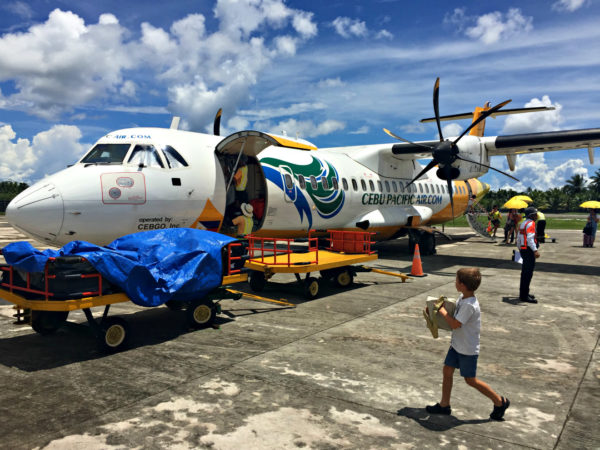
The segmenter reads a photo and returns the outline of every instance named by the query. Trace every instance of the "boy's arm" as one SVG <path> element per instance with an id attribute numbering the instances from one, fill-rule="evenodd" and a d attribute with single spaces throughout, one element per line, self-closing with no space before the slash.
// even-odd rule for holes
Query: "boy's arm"
<path id="1" fill-rule="evenodd" d="M 462 323 L 451 316 L 450 315 L 447 311 L 443 305 L 439 310 L 439 312 L 444 318 L 452 329 L 456 329 L 461 327 Z"/>

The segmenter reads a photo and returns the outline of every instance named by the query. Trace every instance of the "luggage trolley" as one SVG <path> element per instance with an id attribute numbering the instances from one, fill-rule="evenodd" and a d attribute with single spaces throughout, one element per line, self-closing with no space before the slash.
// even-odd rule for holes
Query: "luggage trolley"
<path id="1" fill-rule="evenodd" d="M 403 282 L 410 277 L 403 274 L 388 272 L 362 266 L 353 266 L 357 264 L 378 259 L 378 255 L 371 247 L 373 243 L 371 239 L 375 233 L 349 231 L 327 230 L 330 235 L 326 249 L 319 249 L 319 241 L 317 237 L 311 237 L 314 230 L 310 230 L 308 241 L 308 249 L 304 251 L 293 251 L 294 239 L 272 238 L 262 238 L 254 236 L 248 236 L 249 250 L 249 258 L 244 267 L 250 269 L 249 278 L 249 285 L 255 291 L 259 292 L 263 290 L 267 281 L 277 273 L 293 273 L 301 286 L 306 298 L 313 299 L 319 295 L 320 283 L 318 278 L 311 276 L 312 272 L 320 272 L 322 279 L 333 280 L 338 287 L 345 288 L 351 286 L 356 273 L 370 271 L 401 277 Z M 305 274 L 304 280 L 300 274 Z"/>
<path id="2" fill-rule="evenodd" d="M 17 313 L 18 318 L 25 317 L 36 332 L 42 335 L 52 334 L 66 322 L 70 311 L 83 310 L 90 327 L 97 338 L 101 349 L 108 352 L 117 352 L 127 345 L 129 327 L 125 320 L 117 316 L 109 317 L 108 313 L 111 305 L 130 301 L 129 297 L 95 270 L 85 258 L 78 256 L 64 256 L 53 258 L 49 258 L 43 272 L 28 273 L 5 264 L 0 265 L 0 297 L 15 305 L 18 310 L 24 310 L 26 313 Z M 202 298 L 186 301 L 172 300 L 165 303 L 169 309 L 176 310 L 185 308 L 189 325 L 193 328 L 202 328 L 211 325 L 220 310 L 219 301 L 227 298 L 236 300 L 242 297 L 241 293 L 228 291 L 224 286 L 247 281 L 248 275 L 242 267 L 246 258 L 243 254 L 244 250 L 241 242 L 232 242 L 223 249 L 223 275 L 221 285 Z M 105 306 L 102 316 L 98 320 L 93 317 L 91 308 Z"/>

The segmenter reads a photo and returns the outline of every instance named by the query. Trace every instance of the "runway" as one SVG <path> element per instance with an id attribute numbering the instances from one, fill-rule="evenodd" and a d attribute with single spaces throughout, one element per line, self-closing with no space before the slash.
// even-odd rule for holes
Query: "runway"
<path id="1" fill-rule="evenodd" d="M 0 379 L 1 449 L 49 448 L 123 449 L 132 448 L 292 449 L 441 448 L 516 448 L 563 449 L 600 447 L 597 407 L 600 402 L 600 360 L 598 352 L 600 305 L 599 248 L 583 248 L 581 231 L 548 231 L 558 242 L 543 245 L 531 286 L 539 305 L 516 302 L 520 265 L 510 261 L 513 247 L 487 242 L 462 228 L 445 228 L 454 240 L 438 239 L 438 255 L 421 257 L 426 277 L 406 281 L 375 273 L 359 273 L 351 290 L 324 287 L 322 297 L 307 302 L 290 275 L 278 275 L 261 295 L 285 299 L 298 306 L 290 308 L 247 300 L 223 300 L 217 327 L 195 331 L 186 329 L 183 314 L 163 307 L 144 309 L 129 303 L 114 305 L 110 313 L 125 318 L 132 325 L 132 348 L 108 357 L 97 350 L 81 311 L 69 314 L 70 325 L 51 336 L 38 335 L 27 325 L 14 325 L 12 305 L 0 300 Z M 477 376 L 512 401 L 503 423 L 488 420 L 493 404 L 455 375 L 451 416 L 429 416 L 423 408 L 440 400 L 443 358 L 449 346 L 450 334 L 441 330 L 439 339 L 433 340 L 420 313 L 428 295 L 456 296 L 454 281 L 457 268 L 476 265 L 483 271 L 483 284 L 477 292 L 482 311 L 481 351 Z M 385 270 L 410 271 L 413 255 L 408 252 L 407 238 L 376 245 L 380 259 L 369 264 Z M 0 219 L 0 247 L 25 238 Z"/>

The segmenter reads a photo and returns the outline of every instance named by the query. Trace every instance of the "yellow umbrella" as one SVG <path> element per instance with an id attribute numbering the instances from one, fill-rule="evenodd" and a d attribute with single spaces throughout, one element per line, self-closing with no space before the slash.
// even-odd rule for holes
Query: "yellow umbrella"
<path id="1" fill-rule="evenodd" d="M 514 198 L 512 198 L 506 202 L 503 206 L 503 208 L 510 209 L 518 209 L 527 208 L 528 204 L 523 200 Z"/>
<path id="2" fill-rule="evenodd" d="M 578 206 L 583 208 L 596 209 L 600 209 L 600 202 L 598 201 L 587 201 Z"/>
<path id="3" fill-rule="evenodd" d="M 513 199 L 517 199 L 522 200 L 528 203 L 533 203 L 533 201 L 529 196 L 525 195 L 518 195 L 511 198 Z"/>

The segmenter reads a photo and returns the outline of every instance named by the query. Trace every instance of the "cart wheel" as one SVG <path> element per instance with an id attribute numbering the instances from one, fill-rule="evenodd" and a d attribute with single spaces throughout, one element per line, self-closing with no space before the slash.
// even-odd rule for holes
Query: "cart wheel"
<path id="1" fill-rule="evenodd" d="M 69 312 L 67 311 L 41 311 L 31 310 L 31 325 L 34 331 L 42 335 L 48 335 L 54 333 L 67 319 Z"/>
<path id="2" fill-rule="evenodd" d="M 210 326 L 214 322 L 216 315 L 216 308 L 214 303 L 202 300 L 190 302 L 186 312 L 188 317 L 188 321 L 191 327 L 197 329 Z"/>
<path id="3" fill-rule="evenodd" d="M 347 269 L 342 269 L 342 270 L 338 272 L 334 278 L 335 283 L 338 287 L 342 288 L 346 288 L 352 285 L 353 281 L 353 274 Z"/>
<path id="4" fill-rule="evenodd" d="M 251 271 L 249 277 L 249 284 L 252 290 L 256 292 L 259 292 L 263 290 L 266 284 L 266 279 L 263 272 L 257 271 Z"/>
<path id="5" fill-rule="evenodd" d="M 129 327 L 127 323 L 124 319 L 117 317 L 108 317 L 101 321 L 100 328 L 99 343 L 102 350 L 106 352 L 113 353 L 122 350 L 127 345 L 128 339 Z"/>
<path id="6" fill-rule="evenodd" d="M 170 300 L 164 303 L 171 311 L 178 311 L 183 310 L 185 306 L 184 302 L 176 300 Z"/>
<path id="7" fill-rule="evenodd" d="M 317 279 L 313 277 L 308 277 L 305 282 L 304 291 L 305 297 L 309 299 L 313 299 L 317 297 L 319 292 L 319 287 L 320 289 L 319 283 Z"/>

